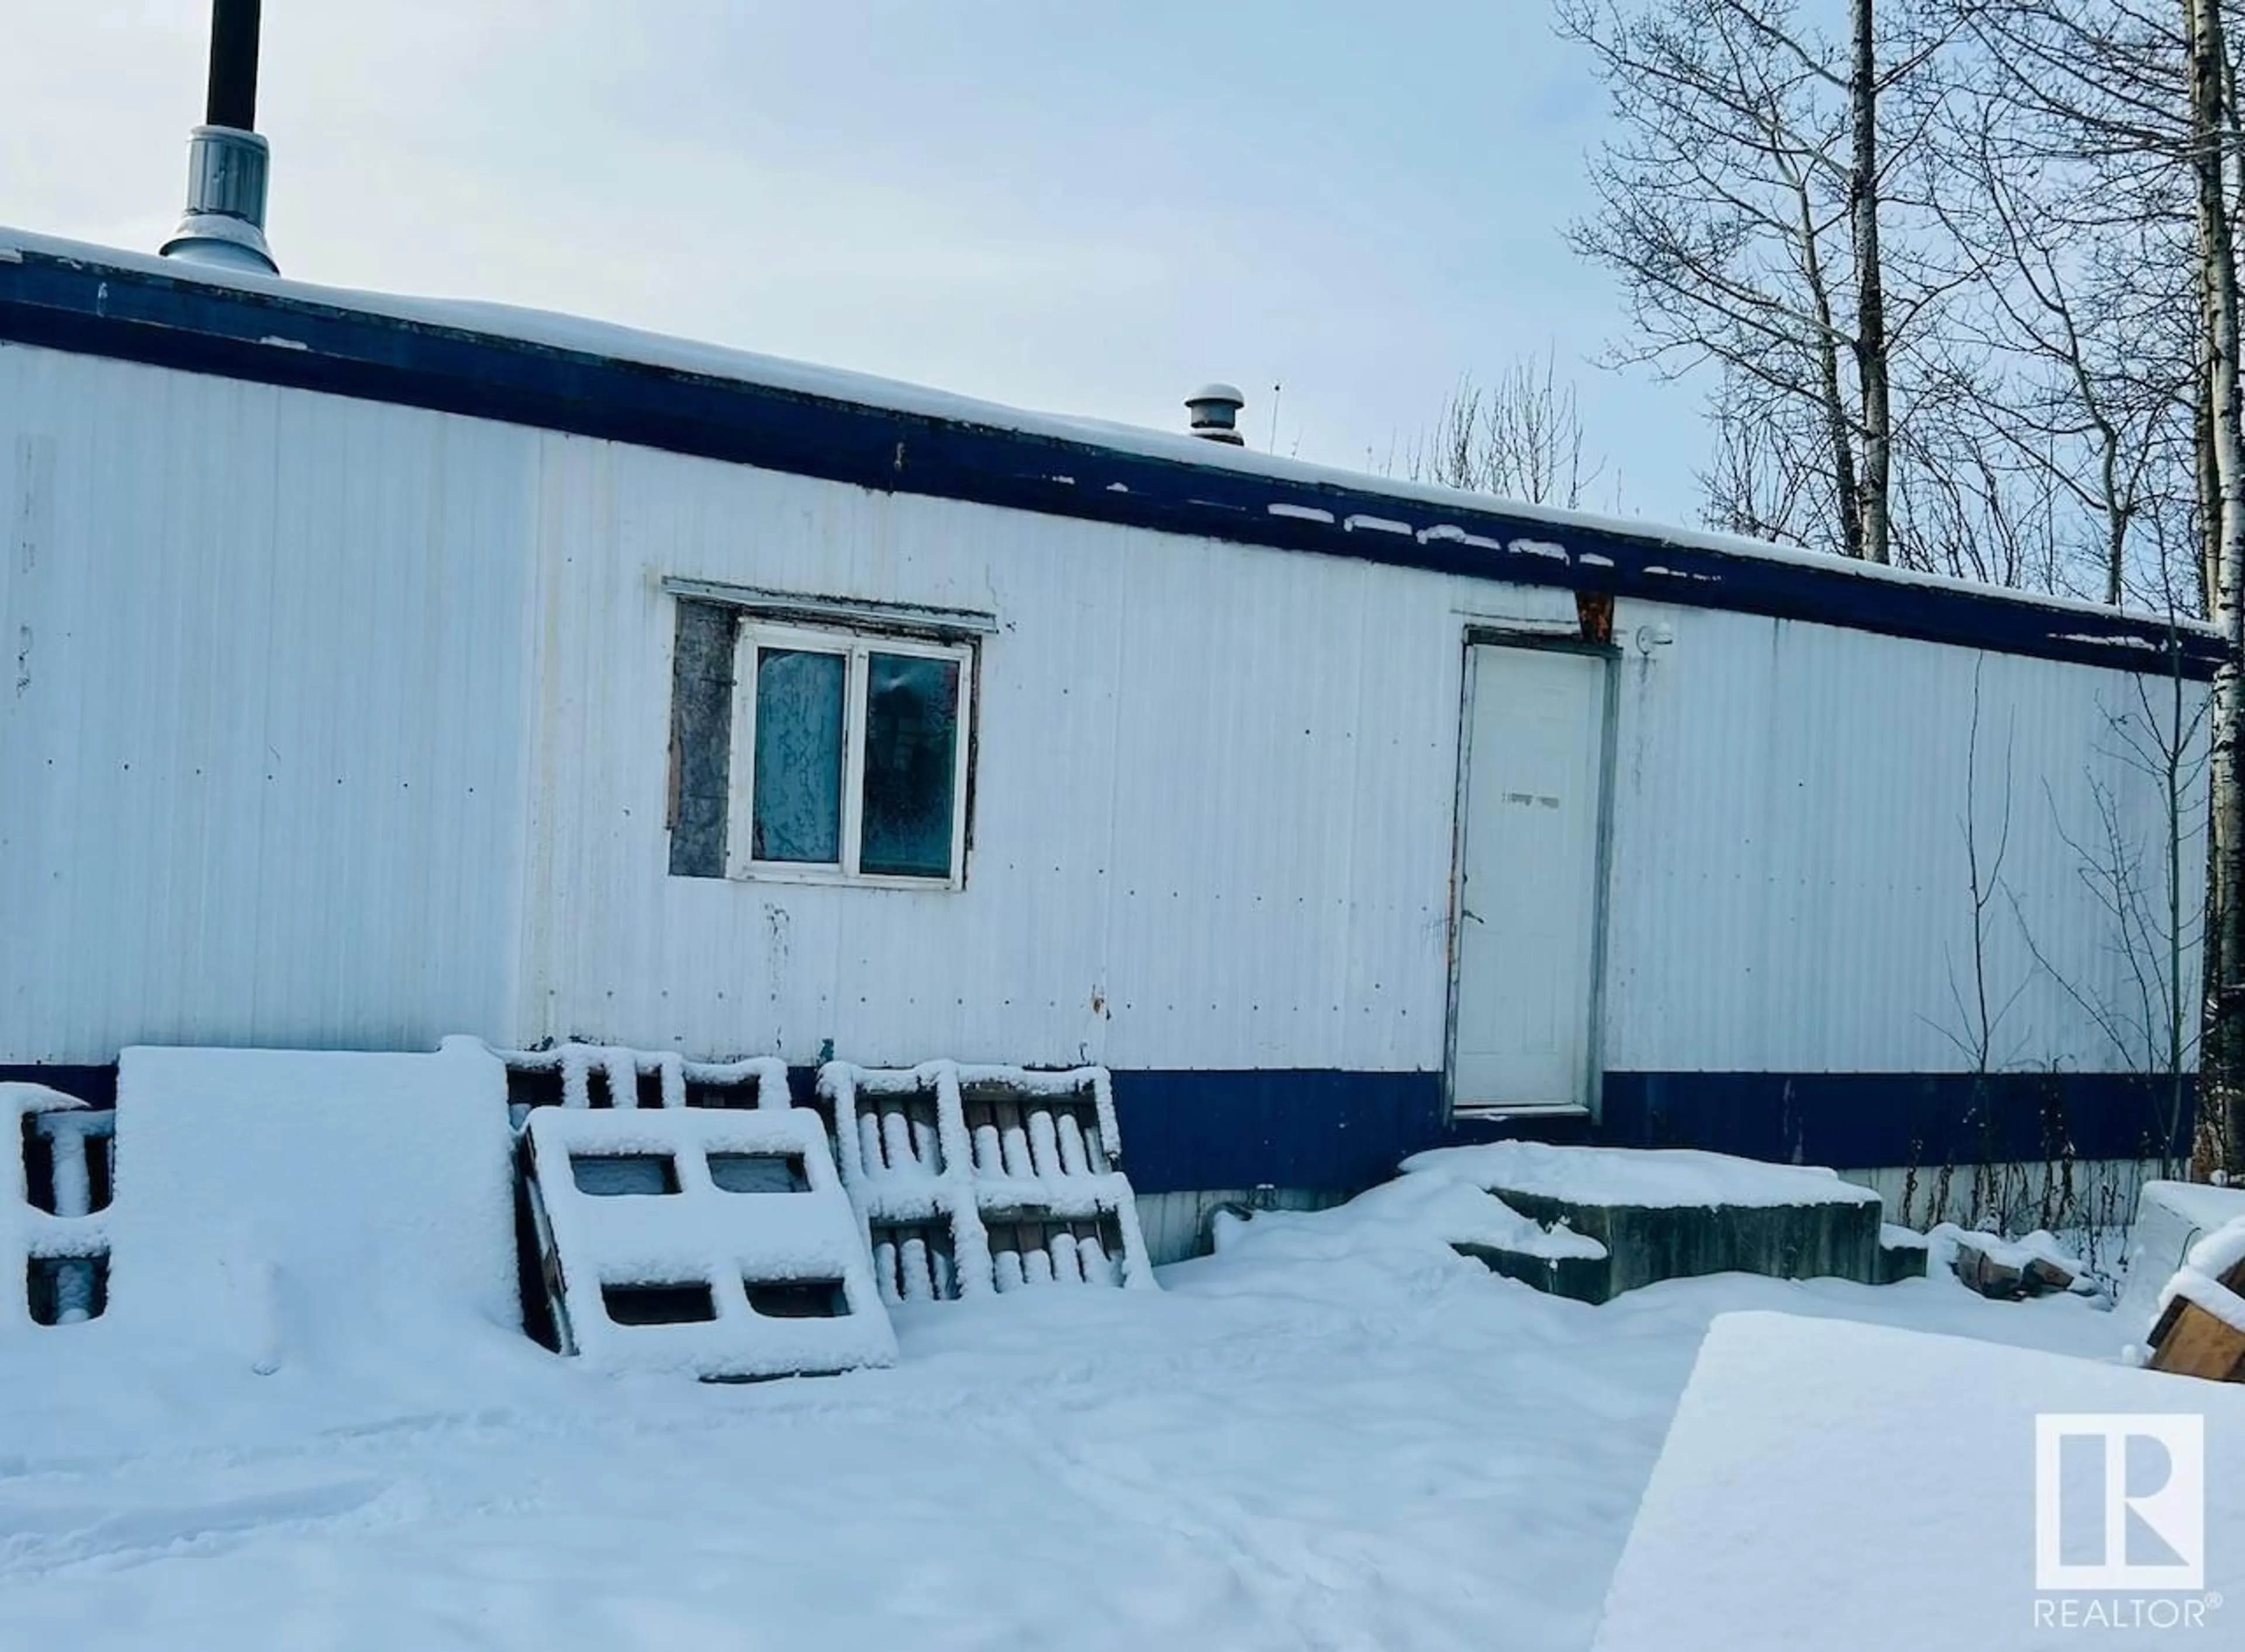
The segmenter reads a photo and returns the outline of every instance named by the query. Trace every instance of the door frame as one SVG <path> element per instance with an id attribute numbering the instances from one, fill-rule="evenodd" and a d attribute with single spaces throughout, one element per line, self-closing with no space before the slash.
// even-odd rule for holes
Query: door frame
<path id="1" fill-rule="evenodd" d="M 1443 1100 L 1446 1123 L 1460 1116 L 1456 1070 L 1462 965 L 1462 897 L 1470 789 L 1473 725 L 1481 648 L 1494 647 L 1584 656 L 1603 661 L 1604 693 L 1597 757 L 1599 794 L 1595 834 L 1590 985 L 1583 1105 L 1532 1104 L 1504 1108 L 1467 1107 L 1467 1116 L 1528 1115 L 1598 1120 L 1602 1113 L 1608 938 L 1622 648 L 1616 644 L 1588 641 L 1575 634 L 1468 625 L 1463 631 L 1447 937 L 1447 1002 L 1444 1026 Z"/>

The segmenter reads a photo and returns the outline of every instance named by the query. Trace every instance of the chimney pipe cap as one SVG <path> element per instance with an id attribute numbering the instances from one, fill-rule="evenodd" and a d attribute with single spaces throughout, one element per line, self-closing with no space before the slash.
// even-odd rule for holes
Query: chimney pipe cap
<path id="1" fill-rule="evenodd" d="M 1204 438 L 1237 445 L 1245 444 L 1237 427 L 1238 416 L 1246 402 L 1237 387 L 1219 382 L 1205 385 L 1184 399 L 1192 433 Z"/>

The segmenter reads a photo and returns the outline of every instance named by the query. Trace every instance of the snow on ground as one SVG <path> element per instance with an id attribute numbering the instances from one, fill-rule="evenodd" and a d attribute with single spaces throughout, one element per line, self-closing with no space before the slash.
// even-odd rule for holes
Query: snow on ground
<path id="1" fill-rule="evenodd" d="M 2113 1319 L 2075 1297 L 1995 1305 L 1943 1280 L 1873 1288 L 1728 1276 L 1653 1287 L 1597 1309 L 1544 1297 L 1454 1256 L 1413 1219 L 1386 1224 L 1350 1210 L 1234 1229 L 1221 1255 L 1163 1271 L 1163 1292 L 1050 1290 L 897 1312 L 902 1357 L 895 1369 L 739 1387 L 587 1375 L 499 1328 L 260 1378 L 241 1364 L 51 1330 L 0 1342 L 0 1648 L 368 1649 L 865 1648 L 1435 1648 L 1565 1652 L 1589 1645 L 1600 1604 L 1705 1329 L 1718 1311 L 1760 1309 L 1952 1331 L 2106 1360 L 2118 1351 Z"/>
<path id="2" fill-rule="evenodd" d="M 1784 1315 L 1751 1314 L 1723 1317 L 1708 1334 L 1617 1574 L 1597 1643 L 1598 1652 L 1881 1652 L 1892 1649 L 1982 1652 L 2080 1644 L 2083 1634 L 2140 1628 L 2205 1629 L 2208 1644 L 2236 1645 L 2228 1602 L 2245 1588 L 2245 1484 L 2228 1471 L 2245 1426 L 2245 1389 L 1889 1328 L 1815 1326 Z M 2181 1421 L 2200 1435 L 2164 1462 L 2151 1439 L 2128 1452 L 2127 1494 L 2139 1500 L 2117 1542 L 2107 1532 L 2102 1419 L 2145 1414 L 2149 1427 Z M 2068 1465 L 2066 1443 L 2053 1439 L 2047 1485 L 2039 1477 L 2040 1415 L 2057 1413 L 2084 1452 Z M 2167 1579 L 2120 1585 L 2087 1575 L 2107 1564 L 2170 1568 Z M 2181 1507 L 2167 1511 L 2158 1496 L 2174 1476 Z"/>
<path id="3" fill-rule="evenodd" d="M 1339 1209 L 1314 1213 L 1266 1212 L 1247 1219 L 1220 1213 L 1214 1237 L 1220 1252 L 1243 1242 L 1252 1243 L 1260 1262 L 1288 1257 L 1306 1265 L 1326 1265 L 1385 1256 L 1405 1266 L 1455 1245 L 1476 1246 L 1542 1257 L 1603 1259 L 1609 1253 L 1602 1242 L 1574 1231 L 1563 1219 L 1546 1229 L 1483 1189 L 1441 1168 L 1433 1168 L 1375 1187 Z"/>

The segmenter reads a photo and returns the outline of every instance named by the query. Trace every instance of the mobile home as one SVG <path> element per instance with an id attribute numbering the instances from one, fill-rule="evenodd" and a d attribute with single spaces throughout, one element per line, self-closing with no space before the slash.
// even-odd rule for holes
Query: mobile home
<path id="1" fill-rule="evenodd" d="M 2205 687 L 2221 649 L 2205 628 L 1304 465 L 1227 443 L 1228 396 L 1198 397 L 1199 434 L 1099 426 L 540 314 L 332 291 L 206 261 L 151 258 L 0 231 L 0 1072 L 102 1099 L 119 1049 L 138 1043 L 416 1050 L 464 1032 L 506 1048 L 582 1039 L 695 1054 L 900 1064 L 936 1057 L 1111 1068 L 1128 1165 L 1171 1255 L 1213 1198 L 1328 1195 L 1376 1181 L 1417 1148 L 1505 1134 L 1713 1148 L 1855 1168 L 2157 1155 L 2187 1131 L 2166 1023 L 2195 1001 Z"/>

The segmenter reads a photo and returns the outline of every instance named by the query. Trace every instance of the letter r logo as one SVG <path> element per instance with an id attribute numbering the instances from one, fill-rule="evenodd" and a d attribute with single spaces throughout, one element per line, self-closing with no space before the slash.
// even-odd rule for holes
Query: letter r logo
<path id="1" fill-rule="evenodd" d="M 2039 1593 L 2194 1591 L 2204 1588 L 2205 1554 L 2204 1418 L 2186 1414 L 2041 1414 L 2036 1418 L 2036 1587 Z"/>

